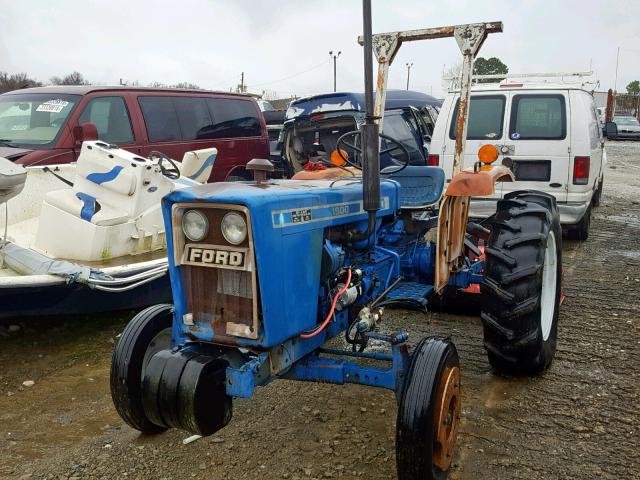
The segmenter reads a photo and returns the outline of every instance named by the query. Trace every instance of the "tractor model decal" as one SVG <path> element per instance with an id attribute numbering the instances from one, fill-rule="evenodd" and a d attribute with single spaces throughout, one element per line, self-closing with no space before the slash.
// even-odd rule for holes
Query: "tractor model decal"
<path id="1" fill-rule="evenodd" d="M 272 223 L 274 228 L 281 228 L 322 221 L 365 213 L 362 201 L 355 201 L 310 207 L 273 211 L 272 214 Z M 389 197 L 383 197 L 381 200 L 381 210 L 389 209 Z"/>

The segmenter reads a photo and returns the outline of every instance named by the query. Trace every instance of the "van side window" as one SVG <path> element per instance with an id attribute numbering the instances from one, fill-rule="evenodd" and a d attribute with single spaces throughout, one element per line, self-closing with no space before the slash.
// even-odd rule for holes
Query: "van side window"
<path id="1" fill-rule="evenodd" d="M 132 144 L 134 140 L 129 114 L 123 98 L 119 96 L 110 96 L 108 97 L 96 97 L 89 100 L 78 119 L 78 124 L 87 123 L 92 123 L 96 126 L 99 139 L 112 144 Z"/>
<path id="2" fill-rule="evenodd" d="M 206 103 L 206 99 L 201 97 L 173 97 L 174 104 L 178 117 L 180 129 L 182 134 L 181 140 L 193 140 L 207 138 L 206 134 L 212 127 L 213 121 Z"/>
<path id="3" fill-rule="evenodd" d="M 180 140 L 182 136 L 175 107 L 171 96 L 156 97 L 150 96 L 140 96 L 138 101 L 141 108 L 145 123 L 149 141 L 155 142 L 160 141 L 165 141 Z"/>
<path id="4" fill-rule="evenodd" d="M 510 139 L 515 140 L 560 140 L 566 138 L 566 121 L 565 100 L 563 95 L 555 94 L 538 94 L 532 95 L 521 94 L 513 96 L 509 133 Z"/>
<path id="5" fill-rule="evenodd" d="M 501 138 L 503 134 L 504 115 L 505 107 L 505 95 L 488 95 L 486 96 L 472 96 L 470 102 L 468 116 L 467 139 L 476 140 L 496 140 Z M 453 114 L 449 135 L 450 139 L 456 139 L 457 120 L 459 109 L 459 100 L 458 98 Z"/>
<path id="6" fill-rule="evenodd" d="M 261 136 L 262 132 L 257 108 L 251 101 L 242 99 L 216 98 L 208 98 L 207 103 L 209 110 L 214 122 L 212 126 L 201 138 L 221 138 L 238 137 Z"/>

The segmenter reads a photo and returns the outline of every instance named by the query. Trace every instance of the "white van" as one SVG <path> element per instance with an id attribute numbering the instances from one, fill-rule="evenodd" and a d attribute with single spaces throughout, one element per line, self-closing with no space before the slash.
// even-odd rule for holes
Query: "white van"
<path id="1" fill-rule="evenodd" d="M 470 217 L 486 217 L 495 212 L 497 200 L 514 190 L 536 190 L 549 193 L 556 197 L 563 226 L 571 239 L 586 240 L 588 234 L 592 207 L 599 205 L 603 182 L 603 166 L 607 159 L 593 95 L 579 86 L 543 83 L 534 84 L 520 83 L 503 83 L 475 85 L 472 89 L 463 169 L 471 169 L 477 160 L 478 149 L 485 144 L 494 144 L 501 154 L 497 162 L 511 167 L 517 181 L 496 184 L 496 195 L 490 198 L 474 199 L 471 204 Z M 452 174 L 459 92 L 450 92 L 444 100 L 431 141 L 429 164 L 443 167 L 449 181 Z"/>

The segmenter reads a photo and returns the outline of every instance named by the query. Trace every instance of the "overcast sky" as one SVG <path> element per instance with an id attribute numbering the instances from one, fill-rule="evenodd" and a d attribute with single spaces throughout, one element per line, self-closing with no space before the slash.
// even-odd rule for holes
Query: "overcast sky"
<path id="1" fill-rule="evenodd" d="M 239 83 L 242 70 L 251 92 L 270 90 L 279 96 L 302 95 L 330 91 L 333 85 L 333 69 L 328 52 L 333 49 L 343 51 L 338 60 L 338 90 L 363 90 L 362 50 L 355 40 L 362 30 L 361 2 L 357 0 L 214 0 L 144 1 L 0 0 L 0 71 L 25 72 L 41 81 L 77 70 L 94 83 L 117 84 L 120 78 L 145 84 L 156 81 L 168 84 L 186 81 L 211 89 L 227 90 Z M 534 1 L 468 0 L 446 1 L 373 0 L 373 33 L 485 21 L 504 21 L 504 33 L 490 35 L 479 56 L 498 56 L 513 72 L 586 71 L 591 63 L 603 90 L 614 86 L 616 51 L 620 47 L 617 89 L 622 90 L 631 80 L 640 79 L 640 0 L 542 0 Z M 404 44 L 390 69 L 389 88 L 405 88 L 406 62 L 413 62 L 410 88 L 441 96 L 443 66 L 458 63 L 461 57 L 454 39 L 442 39 Z"/>

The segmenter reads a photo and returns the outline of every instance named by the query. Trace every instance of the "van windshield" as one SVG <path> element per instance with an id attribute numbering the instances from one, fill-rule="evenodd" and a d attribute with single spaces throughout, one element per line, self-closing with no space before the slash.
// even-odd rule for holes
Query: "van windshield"
<path id="1" fill-rule="evenodd" d="M 52 146 L 81 96 L 65 94 L 55 94 L 25 93 L 25 94 L 0 95 L 0 139 L 3 144 L 22 147 L 48 147 Z"/>

